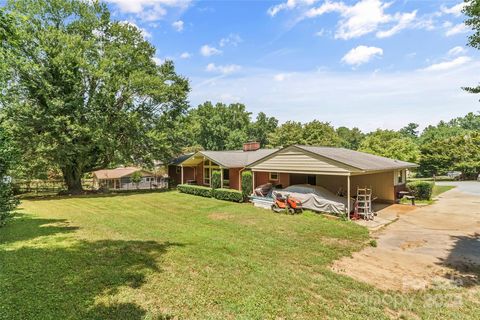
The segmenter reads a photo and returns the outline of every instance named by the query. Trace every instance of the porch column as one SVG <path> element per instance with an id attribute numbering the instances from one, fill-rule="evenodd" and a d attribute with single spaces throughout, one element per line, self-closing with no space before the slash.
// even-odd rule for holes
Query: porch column
<path id="1" fill-rule="evenodd" d="M 221 188 L 223 189 L 224 178 L 223 167 L 220 167 L 221 177 Z"/>
<path id="2" fill-rule="evenodd" d="M 209 174 L 209 187 L 212 187 L 212 172 L 211 163 L 210 161 Z"/>
<path id="3" fill-rule="evenodd" d="M 181 165 L 181 184 L 183 184 L 184 176 L 183 165 Z"/>
<path id="4" fill-rule="evenodd" d="M 350 175 L 348 175 L 347 178 L 347 220 L 350 220 L 351 204 L 351 200 L 350 202 L 351 197 L 350 186 Z"/>
<path id="5" fill-rule="evenodd" d="M 256 190 L 255 189 L 255 173 L 256 172 L 252 171 L 252 185 L 253 183 L 252 187 L 252 191 Z"/>

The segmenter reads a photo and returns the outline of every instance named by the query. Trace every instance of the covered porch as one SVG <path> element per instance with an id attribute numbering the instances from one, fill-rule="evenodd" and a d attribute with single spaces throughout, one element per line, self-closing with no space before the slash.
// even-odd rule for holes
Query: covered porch
<path id="1" fill-rule="evenodd" d="M 231 181 L 231 173 L 233 170 L 218 163 L 200 153 L 196 153 L 184 161 L 180 165 L 180 184 L 190 184 L 212 187 L 212 175 L 214 171 L 219 171 L 221 175 L 221 188 L 230 188 L 232 184 Z"/>

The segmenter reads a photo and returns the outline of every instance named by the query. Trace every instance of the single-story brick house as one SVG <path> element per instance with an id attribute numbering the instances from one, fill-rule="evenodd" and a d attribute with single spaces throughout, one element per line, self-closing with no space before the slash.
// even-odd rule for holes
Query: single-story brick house
<path id="1" fill-rule="evenodd" d="M 276 149 L 261 149 L 259 143 L 254 142 L 244 144 L 243 150 L 221 151 L 200 151 L 181 156 L 171 161 L 168 170 L 169 176 L 174 184 L 184 183 L 210 186 L 211 182 L 211 175 L 213 171 L 218 170 L 222 173 L 222 187 L 227 188 L 240 190 L 241 172 L 246 169 L 247 165 L 256 161 L 278 150 Z"/>
<path id="2" fill-rule="evenodd" d="M 296 184 L 303 184 L 320 185 L 335 193 L 342 188 L 349 196 L 355 193 L 357 187 L 371 187 L 374 195 L 379 201 L 392 202 L 396 200 L 398 192 L 405 189 L 407 169 L 416 167 L 416 164 L 342 148 L 294 145 L 279 149 L 260 149 L 259 143 L 249 143 L 244 146 L 243 150 L 225 151 L 200 151 L 183 157 L 170 165 L 169 172 L 174 171 L 177 182 L 210 186 L 212 170 L 220 170 L 223 174 L 223 187 L 241 190 L 241 181 L 240 176 L 242 171 L 250 169 L 253 173 L 253 187 L 267 183 L 271 183 L 285 187 Z"/>

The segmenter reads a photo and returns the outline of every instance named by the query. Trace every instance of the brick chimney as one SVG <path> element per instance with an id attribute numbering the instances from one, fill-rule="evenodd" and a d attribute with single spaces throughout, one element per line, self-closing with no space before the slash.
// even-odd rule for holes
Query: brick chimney
<path id="1" fill-rule="evenodd" d="M 260 149 L 260 143 L 255 141 L 251 141 L 253 142 L 248 142 L 243 144 L 243 151 L 245 152 L 252 151 L 256 151 L 256 150 Z"/>

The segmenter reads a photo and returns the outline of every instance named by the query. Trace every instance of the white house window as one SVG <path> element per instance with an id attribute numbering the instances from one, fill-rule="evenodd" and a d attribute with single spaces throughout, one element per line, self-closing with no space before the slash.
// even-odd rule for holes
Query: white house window
<path id="1" fill-rule="evenodd" d="M 395 173 L 395 184 L 397 185 L 404 184 L 406 181 L 406 170 L 396 170 Z"/>
<path id="2" fill-rule="evenodd" d="M 210 185 L 211 181 L 211 178 L 212 170 L 220 170 L 220 166 L 217 164 L 207 159 L 205 159 L 203 163 L 204 168 L 203 173 L 204 173 L 203 178 L 203 183 L 206 185 Z"/>
<path id="3" fill-rule="evenodd" d="M 204 174 L 203 181 L 204 179 L 204 184 L 209 185 L 210 183 L 210 172 L 211 168 L 209 167 L 205 167 L 204 170 Z"/>
<path id="4" fill-rule="evenodd" d="M 278 181 L 279 179 L 279 174 L 275 172 L 270 172 L 269 175 L 269 180 L 272 181 Z"/>

